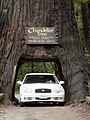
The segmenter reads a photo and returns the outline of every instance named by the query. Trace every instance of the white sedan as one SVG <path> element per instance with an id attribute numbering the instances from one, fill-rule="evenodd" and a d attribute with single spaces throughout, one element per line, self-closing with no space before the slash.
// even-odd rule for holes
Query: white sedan
<path id="1" fill-rule="evenodd" d="M 57 103 L 63 105 L 64 105 L 65 94 L 64 87 L 63 89 L 62 84 L 64 84 L 64 81 L 60 81 L 59 83 L 59 81 L 55 75 L 50 73 L 28 73 L 30 74 L 26 74 L 22 82 L 20 81 L 16 82 L 21 85 L 20 88 L 20 106 L 23 106 L 24 103 L 39 102 L 46 102 Z"/>

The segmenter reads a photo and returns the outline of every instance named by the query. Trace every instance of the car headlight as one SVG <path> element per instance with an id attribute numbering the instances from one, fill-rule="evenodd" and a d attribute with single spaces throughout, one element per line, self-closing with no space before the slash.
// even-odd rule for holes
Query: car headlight
<path id="1" fill-rule="evenodd" d="M 63 88 L 61 87 L 54 89 L 54 92 L 57 93 L 63 92 Z"/>
<path id="2" fill-rule="evenodd" d="M 24 88 L 23 91 L 25 93 L 31 93 L 32 91 L 32 89 L 30 88 Z"/>

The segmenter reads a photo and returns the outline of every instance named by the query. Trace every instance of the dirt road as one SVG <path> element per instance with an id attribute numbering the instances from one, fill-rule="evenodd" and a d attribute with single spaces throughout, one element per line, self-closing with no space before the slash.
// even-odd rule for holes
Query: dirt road
<path id="1" fill-rule="evenodd" d="M 11 105 L 13 106 L 0 106 L 0 120 L 89 120 L 90 118 L 87 117 L 89 116 L 84 116 L 77 111 L 76 109 L 69 106 L 59 107 L 61 106 L 46 106 L 48 105 L 41 106 L 37 105 L 39 106 L 35 106 L 23 107 L 15 106 Z"/>

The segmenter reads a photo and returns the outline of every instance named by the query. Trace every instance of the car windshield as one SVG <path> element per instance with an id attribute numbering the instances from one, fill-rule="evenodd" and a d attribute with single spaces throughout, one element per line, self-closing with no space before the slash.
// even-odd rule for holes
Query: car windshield
<path id="1" fill-rule="evenodd" d="M 25 79 L 23 84 L 37 83 L 46 83 L 53 84 L 57 84 L 58 82 L 54 77 L 53 75 L 27 75 Z"/>

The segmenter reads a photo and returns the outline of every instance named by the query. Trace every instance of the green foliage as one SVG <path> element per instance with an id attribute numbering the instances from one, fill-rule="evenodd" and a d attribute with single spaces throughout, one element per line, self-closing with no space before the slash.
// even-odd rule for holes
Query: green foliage
<path id="1" fill-rule="evenodd" d="M 90 63 L 90 55 L 87 51 L 85 54 L 85 55 L 88 62 L 89 65 Z"/>
<path id="2" fill-rule="evenodd" d="M 83 27 L 82 18 L 81 5 L 82 1 L 86 1 L 84 0 L 74 0 L 74 4 L 75 12 L 75 16 L 76 20 L 79 33 L 81 41 L 83 38 Z"/>
<path id="3" fill-rule="evenodd" d="M 35 72 L 33 73 L 37 72 L 35 73 L 42 72 L 54 73 L 54 63 L 52 62 L 33 62 L 31 63 L 27 63 L 22 65 L 19 70 L 17 78 L 17 80 L 22 80 L 26 73 L 30 73 Z"/>
<path id="4" fill-rule="evenodd" d="M 74 4 L 80 5 L 81 3 L 85 3 L 89 1 L 90 0 L 73 0 L 74 2 Z"/>
<path id="5" fill-rule="evenodd" d="M 22 80 L 26 73 L 32 72 L 31 71 L 31 64 L 27 63 L 25 64 L 23 64 L 20 68 L 18 73 L 17 80 Z"/>

